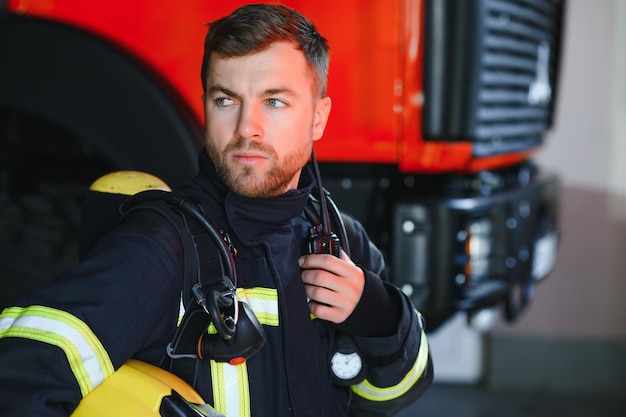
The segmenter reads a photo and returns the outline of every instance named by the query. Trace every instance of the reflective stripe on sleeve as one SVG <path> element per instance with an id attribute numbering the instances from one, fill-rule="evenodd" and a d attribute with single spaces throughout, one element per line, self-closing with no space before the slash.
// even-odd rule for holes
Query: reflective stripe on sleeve
<path id="1" fill-rule="evenodd" d="M 56 346 L 63 350 L 81 391 L 83 398 L 115 371 L 107 353 L 101 343 L 85 323 L 69 313 L 44 306 L 30 306 L 25 308 L 13 307 L 5 309 L 0 316 L 0 338 L 7 337 L 16 337 L 34 340 Z"/>
<path id="2" fill-rule="evenodd" d="M 425 332 L 421 331 L 420 349 L 414 365 L 404 378 L 396 385 L 391 387 L 381 388 L 375 386 L 366 380 L 359 384 L 352 387 L 353 392 L 367 400 L 379 402 L 392 400 L 401 396 L 410 390 L 416 384 L 423 374 L 426 368 L 428 362 L 429 350 L 428 343 Z"/>

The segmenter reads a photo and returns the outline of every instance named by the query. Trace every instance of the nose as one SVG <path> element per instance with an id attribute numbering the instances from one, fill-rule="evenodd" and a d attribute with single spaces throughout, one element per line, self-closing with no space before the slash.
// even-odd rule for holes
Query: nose
<path id="1" fill-rule="evenodd" d="M 249 139 L 258 139 L 262 137 L 263 133 L 264 119 L 265 117 L 261 107 L 252 103 L 242 104 L 240 112 L 236 130 L 237 128 L 237 135 L 242 138 Z"/>

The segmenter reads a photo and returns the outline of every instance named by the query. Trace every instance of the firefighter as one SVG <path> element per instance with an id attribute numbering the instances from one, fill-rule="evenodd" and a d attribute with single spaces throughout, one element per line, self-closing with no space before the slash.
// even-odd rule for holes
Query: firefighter
<path id="1" fill-rule="evenodd" d="M 130 212 L 120 224 L 95 245 L 83 261 L 61 274 L 53 283 L 30 292 L 0 315 L 0 408 L 2 416 L 70 416 L 79 402 L 131 358 L 165 367 L 189 382 L 212 408 L 225 416 L 306 416 L 391 415 L 420 396 L 432 380 L 432 365 L 421 318 L 407 297 L 388 281 L 383 258 L 356 220 L 348 234 L 350 256 L 343 250 L 336 256 L 326 253 L 302 253 L 302 242 L 311 238 L 311 220 L 302 214 L 317 183 L 311 160 L 313 142 L 321 138 L 332 107 L 326 92 L 328 49 L 326 41 L 303 15 L 282 5 L 245 5 L 209 26 L 201 71 L 204 96 L 206 146 L 199 156 L 199 173 L 176 191 L 195 199 L 229 244 L 237 273 L 237 297 L 251 309 L 264 330 L 265 344 L 245 362 L 194 358 L 177 359 L 168 349 L 177 330 L 181 290 L 189 292 L 185 285 L 186 265 L 178 231 L 156 212 Z"/>

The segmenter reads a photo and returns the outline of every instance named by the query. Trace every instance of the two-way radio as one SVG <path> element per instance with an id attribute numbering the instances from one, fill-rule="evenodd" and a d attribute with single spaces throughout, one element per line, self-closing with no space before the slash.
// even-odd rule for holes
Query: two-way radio
<path id="1" fill-rule="evenodd" d="M 331 231 L 330 225 L 330 221 L 325 194 L 322 184 L 319 168 L 314 152 L 312 150 L 312 161 L 315 171 L 317 183 L 319 191 L 319 199 L 321 207 L 321 224 L 311 226 L 309 230 L 309 235 L 303 240 L 302 249 L 303 254 L 331 254 L 341 259 L 341 242 L 337 235 Z"/>

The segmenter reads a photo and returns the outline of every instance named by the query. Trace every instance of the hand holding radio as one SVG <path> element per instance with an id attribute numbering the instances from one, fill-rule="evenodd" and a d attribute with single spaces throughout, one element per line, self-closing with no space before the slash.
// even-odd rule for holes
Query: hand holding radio
<path id="1" fill-rule="evenodd" d="M 362 296 L 365 280 L 363 271 L 355 265 L 341 248 L 341 241 L 333 232 L 325 232 L 322 225 L 310 227 L 309 236 L 304 240 L 302 249 L 304 254 L 299 260 L 299 265 L 303 268 L 302 277 L 307 295 L 310 312 L 319 318 L 338 324 L 346 320 L 356 308 Z M 367 375 L 367 365 L 353 338 L 337 330 L 336 338 L 330 359 L 330 367 L 332 371 L 334 383 L 343 386 L 355 385 L 363 381 Z"/>
<path id="2" fill-rule="evenodd" d="M 301 276 L 304 283 L 307 296 L 310 300 L 309 305 L 310 312 L 319 318 L 337 324 L 342 323 L 351 315 L 361 298 L 363 291 L 365 280 L 363 271 L 351 261 L 349 257 L 342 251 L 342 258 L 326 254 L 309 254 L 302 256 L 299 260 L 300 266 L 303 270 Z"/>

